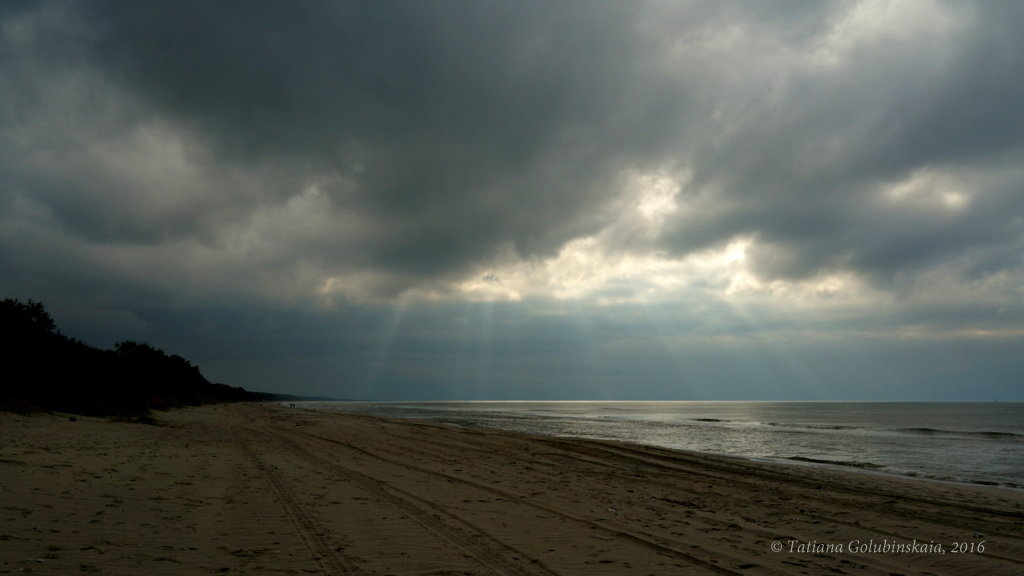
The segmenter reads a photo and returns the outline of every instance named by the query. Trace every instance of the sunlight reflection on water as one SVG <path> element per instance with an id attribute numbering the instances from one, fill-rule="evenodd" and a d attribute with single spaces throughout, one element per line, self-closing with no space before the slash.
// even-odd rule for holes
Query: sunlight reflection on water
<path id="1" fill-rule="evenodd" d="M 821 403 L 799 402 L 382 402 L 304 403 L 315 408 L 441 421 L 469 427 L 482 427 L 545 435 L 595 438 L 762 459 L 826 463 L 890 473 L 949 480 L 1024 486 L 1024 403 Z"/>

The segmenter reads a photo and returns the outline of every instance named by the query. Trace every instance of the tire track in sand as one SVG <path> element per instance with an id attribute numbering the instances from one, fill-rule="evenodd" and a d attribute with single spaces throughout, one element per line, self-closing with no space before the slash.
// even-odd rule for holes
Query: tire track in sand
<path id="1" fill-rule="evenodd" d="M 324 535 L 326 531 L 298 502 L 278 471 L 263 462 L 247 442 L 236 435 L 235 439 L 241 449 L 265 477 L 282 505 L 286 516 L 293 525 L 296 532 L 305 543 L 315 561 L 326 576 L 337 576 L 362 573 L 355 564 L 330 543 Z"/>
<path id="2" fill-rule="evenodd" d="M 356 484 L 363 490 L 378 497 L 400 511 L 407 517 L 428 531 L 447 541 L 484 567 L 501 576 L 560 576 L 541 562 L 497 539 L 482 529 L 411 493 L 320 456 L 303 447 L 290 437 L 291 431 L 274 427 L 273 432 L 249 429 L 254 434 L 265 435 L 269 440 L 278 442 L 286 447 L 289 453 Z"/>
<path id="3" fill-rule="evenodd" d="M 394 486 L 386 486 L 380 481 L 322 458 L 299 447 L 296 443 L 285 436 L 297 435 L 346 448 L 374 459 L 459 483 L 496 495 L 516 504 L 530 507 L 603 532 L 614 538 L 630 542 L 663 555 L 677 559 L 717 574 L 738 576 L 746 573 L 736 571 L 651 539 L 643 535 L 606 525 L 600 522 L 572 514 L 564 510 L 530 501 L 510 492 L 441 472 L 403 462 L 399 462 L 369 451 L 338 440 L 306 432 L 274 427 L 280 440 L 288 444 L 295 450 L 304 452 L 308 458 L 346 475 L 355 475 L 371 485 L 388 500 L 404 501 L 417 500 L 453 521 L 470 528 L 482 536 L 506 548 L 500 541 L 440 508 Z M 425 520 L 437 524 L 431 515 L 420 510 Z M 509 566 L 516 570 L 513 574 L 523 573 L 516 564 Z M 762 566 L 765 574 L 776 573 Z M 556 574 L 544 566 L 545 574 Z M 404 498 L 389 493 L 404 494 Z"/>

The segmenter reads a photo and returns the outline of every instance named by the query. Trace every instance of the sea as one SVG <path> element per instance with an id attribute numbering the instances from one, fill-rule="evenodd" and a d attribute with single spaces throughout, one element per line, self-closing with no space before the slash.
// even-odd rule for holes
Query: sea
<path id="1" fill-rule="evenodd" d="M 301 407 L 441 422 L 465 427 L 494 429 L 552 436 L 618 440 L 631 443 L 733 456 L 760 461 L 779 461 L 811 466 L 822 466 L 956 482 L 1024 489 L 1024 403 L 916 403 L 736 402 L 500 401 L 474 402 L 302 402 Z"/>

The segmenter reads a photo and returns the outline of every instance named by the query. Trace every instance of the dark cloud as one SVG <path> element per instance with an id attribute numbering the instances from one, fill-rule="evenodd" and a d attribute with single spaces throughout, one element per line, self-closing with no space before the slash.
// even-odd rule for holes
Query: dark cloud
<path id="1" fill-rule="evenodd" d="M 728 83 L 721 101 L 750 102 L 739 113 L 707 124 L 707 141 L 716 142 L 715 130 L 726 134 L 717 145 L 696 147 L 696 176 L 682 197 L 693 197 L 696 210 L 684 212 L 663 235 L 664 245 L 681 254 L 739 236 L 756 237 L 762 248 L 754 253 L 756 269 L 767 278 L 801 278 L 847 269 L 881 281 L 1020 240 L 1014 229 L 1020 205 L 1006 193 L 1006 178 L 1021 158 L 1024 133 L 1020 108 L 1009 104 L 1023 96 L 1024 84 L 1015 70 L 1024 51 L 1009 22 L 1022 22 L 1021 10 L 1012 4 L 957 5 L 941 33 L 906 22 L 892 34 L 877 34 L 840 55 L 828 55 L 829 27 L 818 28 L 819 39 L 808 46 L 824 54 L 798 53 L 766 78 L 754 74 Z M 940 173 L 958 182 L 964 205 L 943 207 L 937 186 L 951 186 L 936 179 L 919 183 L 916 201 L 884 202 L 883 192 L 927 173 Z M 772 54 L 743 54 L 772 66 Z M 756 98 L 734 97 L 738 94 L 759 94 Z"/>
<path id="2" fill-rule="evenodd" d="M 53 3 L 9 17 L 28 29 L 9 36 L 23 89 L 11 95 L 16 110 L 31 109 L 43 91 L 70 90 L 74 109 L 55 146 L 109 139 L 116 142 L 89 153 L 60 150 L 78 161 L 20 174 L 35 193 L 46 196 L 64 224 L 97 241 L 159 242 L 173 236 L 197 236 L 214 245 L 226 227 L 269 205 L 284 203 L 315 183 L 324 194 L 319 210 L 368 226 L 357 233 L 319 233 L 294 246 L 334 273 L 368 265 L 400 274 L 410 282 L 438 275 L 459 274 L 510 246 L 521 257 L 550 256 L 570 239 L 597 232 L 612 223 L 623 171 L 673 166 L 692 171 L 693 179 L 681 196 L 705 198 L 666 232 L 662 244 L 683 255 L 746 234 L 769 244 L 759 271 L 795 278 L 865 262 L 865 273 L 897 269 L 922 246 L 961 221 L 927 222 L 919 235 L 903 225 L 921 215 L 878 220 L 871 194 L 920 170 L 1017 157 L 1021 133 L 1019 43 L 1009 23 L 1021 20 L 1012 5 L 987 5 L 939 9 L 934 23 L 901 22 L 881 31 L 840 32 L 856 8 L 841 4 L 735 6 L 721 3 L 670 6 L 642 3 L 600 5 L 456 2 L 443 5 L 396 3 L 94 3 L 84 5 Z M 183 170 L 136 174 L 89 165 L 98 154 L 121 154 L 145 144 L 150 139 L 176 137 L 176 149 L 150 151 L 154 154 L 177 154 Z M 861 246 L 858 231 L 871 227 L 889 239 L 890 267 L 874 247 L 876 234 Z M 948 20 L 970 16 L 971 26 Z"/>
<path id="3" fill-rule="evenodd" d="M 588 294 L 608 302 L 650 300 L 651 314 L 672 319 L 661 334 L 743 337 L 798 329 L 786 311 L 821 278 L 842 277 L 856 294 L 834 320 L 851 329 L 879 332 L 893 317 L 946 332 L 968 324 L 1011 335 L 1019 324 L 1018 284 L 1024 276 L 1022 57 L 1024 9 L 1012 2 L 448 2 L 54 2 L 4 2 L 0 13 L 0 293 L 42 299 L 84 329 L 109 320 L 97 339 L 120 330 L 217 352 L 202 360 L 244 371 L 243 350 L 284 350 L 280 379 L 288 366 L 306 366 L 323 391 L 333 373 L 355 382 L 429 381 L 444 388 L 457 381 L 532 382 L 536 393 L 554 378 L 610 380 L 644 368 L 649 352 L 623 342 L 647 341 L 628 307 L 606 323 L 582 324 L 563 309 L 552 283 L 606 278 Z M 668 279 L 637 286 L 642 262 L 681 267 L 735 241 L 747 242 L 742 271 L 777 293 L 757 325 L 715 320 L 744 308 L 725 306 L 735 285 L 720 277 Z M 490 289 L 527 298 L 495 321 L 493 339 L 470 343 L 453 317 L 483 332 L 486 307 L 458 287 L 481 277 Z M 680 362 L 669 355 L 655 361 L 665 390 Z M 245 346 L 216 345 L 238 333 L 263 335 Z M 882 313 L 879 326 L 851 320 L 861 314 L 872 319 L 894 301 L 901 314 Z M 569 352 L 563 362 L 526 342 L 543 342 Z M 402 309 L 401 334 L 390 344 L 383 337 Z M 564 261 L 568 270 L 543 278 L 546 264 Z M 749 349 L 752 366 L 769 362 L 767 352 Z M 637 209 L 656 180 L 661 196 Z M 386 366 L 377 360 L 393 349 L 402 362 Z M 204 327 L 175 319 L 211 317 Z M 259 324 L 267 313 L 279 324 Z"/>
<path id="4" fill-rule="evenodd" d="M 627 107 L 629 81 L 638 59 L 636 40 L 627 33 L 636 10 L 628 5 L 583 9 L 570 3 L 553 6 L 474 3 L 419 4 L 314 2 L 297 5 L 266 3 L 217 4 L 188 2 L 173 4 L 92 4 L 87 7 L 95 65 L 114 82 L 154 108 L 153 113 L 193 129 L 214 154 L 230 163 L 268 163 L 299 172 L 293 185 L 267 191 L 271 199 L 289 196 L 306 179 L 320 179 L 330 199 L 329 209 L 372 221 L 377 232 L 359 247 L 374 265 L 435 274 L 481 259 L 503 243 L 510 243 L 524 255 L 547 254 L 575 235 L 595 230 L 603 220 L 593 214 L 616 190 L 608 184 L 620 167 L 615 156 L 634 154 L 616 140 L 638 129 L 617 116 Z"/>

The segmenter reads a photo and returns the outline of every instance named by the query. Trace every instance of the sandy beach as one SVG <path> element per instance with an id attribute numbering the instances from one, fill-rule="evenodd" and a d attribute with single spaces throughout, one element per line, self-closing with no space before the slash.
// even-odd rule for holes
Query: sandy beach
<path id="1" fill-rule="evenodd" d="M 786 574 L 1024 574 L 1024 491 L 941 483 L 808 466 L 767 464 L 609 442 L 537 437 L 259 404 L 238 404 L 185 409 L 156 414 L 159 425 L 128 424 L 82 417 L 0 414 L 0 574 L 393 574 L 397 575 Z"/>

